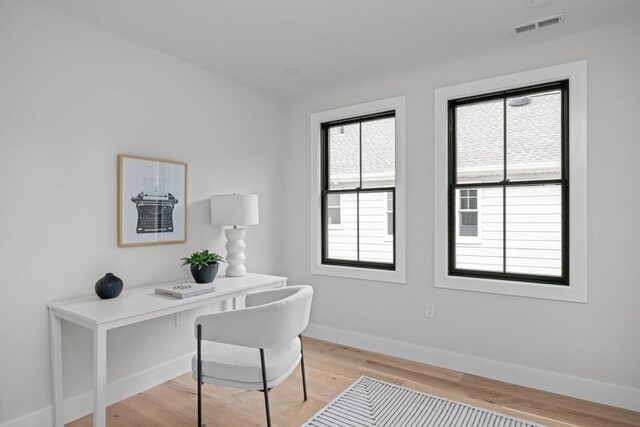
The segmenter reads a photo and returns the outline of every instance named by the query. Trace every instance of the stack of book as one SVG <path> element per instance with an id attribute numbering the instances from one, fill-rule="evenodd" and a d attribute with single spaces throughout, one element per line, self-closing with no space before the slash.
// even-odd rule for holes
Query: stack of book
<path id="1" fill-rule="evenodd" d="M 213 283 L 200 284 L 193 282 L 184 282 L 175 284 L 160 286 L 155 289 L 155 293 L 161 295 L 181 299 L 187 298 L 208 293 L 214 292 L 215 290 Z"/>

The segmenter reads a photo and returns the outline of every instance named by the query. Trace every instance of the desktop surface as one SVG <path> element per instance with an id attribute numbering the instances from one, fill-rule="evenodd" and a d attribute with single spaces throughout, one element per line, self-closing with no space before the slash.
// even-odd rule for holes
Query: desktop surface
<path id="1" fill-rule="evenodd" d="M 100 324 L 131 317 L 143 315 L 172 308 L 176 308 L 205 300 L 214 299 L 245 290 L 269 285 L 278 282 L 286 282 L 286 277 L 249 273 L 245 276 L 239 277 L 231 277 L 219 276 L 214 280 L 215 291 L 205 294 L 182 299 L 178 299 L 156 294 L 154 289 L 158 286 L 190 282 L 189 279 L 129 288 L 125 288 L 121 295 L 116 298 L 103 300 L 96 295 L 81 297 L 47 304 L 49 308 L 83 320 L 92 324 Z"/>

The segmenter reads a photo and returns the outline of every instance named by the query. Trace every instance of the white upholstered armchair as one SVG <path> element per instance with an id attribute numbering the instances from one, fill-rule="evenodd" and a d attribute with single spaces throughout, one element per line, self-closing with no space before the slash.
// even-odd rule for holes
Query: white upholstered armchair
<path id="1" fill-rule="evenodd" d="M 201 388 L 203 383 L 208 383 L 237 388 L 262 391 L 264 395 L 267 421 L 267 425 L 271 426 L 268 391 L 284 381 L 301 362 L 304 398 L 306 402 L 307 397 L 302 340 L 302 333 L 308 324 L 313 292 L 311 286 L 292 286 L 278 289 L 262 291 L 247 295 L 246 300 L 246 308 L 198 316 L 195 321 L 197 344 L 197 354 L 192 361 L 193 378 L 197 381 L 198 397 L 198 427 L 202 427 L 202 399 Z M 202 340 L 212 342 L 206 349 L 202 350 Z"/>

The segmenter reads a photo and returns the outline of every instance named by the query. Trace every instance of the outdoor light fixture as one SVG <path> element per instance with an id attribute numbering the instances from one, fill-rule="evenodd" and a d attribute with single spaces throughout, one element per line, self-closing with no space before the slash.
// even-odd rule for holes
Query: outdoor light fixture
<path id="1" fill-rule="evenodd" d="M 509 100 L 508 104 L 513 107 L 518 107 L 528 105 L 531 101 L 531 99 L 527 96 L 523 96 L 525 97 L 514 98 L 510 100 Z"/>

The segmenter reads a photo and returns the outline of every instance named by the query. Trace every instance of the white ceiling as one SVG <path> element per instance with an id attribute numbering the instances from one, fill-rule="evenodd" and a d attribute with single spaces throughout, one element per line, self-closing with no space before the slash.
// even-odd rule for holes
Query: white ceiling
<path id="1" fill-rule="evenodd" d="M 537 3 L 542 0 L 341 0 L 225 0 L 41 0 L 52 7 L 90 22 L 132 40 L 281 98 L 292 99 L 334 86 L 407 68 L 455 59 L 464 55 L 486 53 L 530 44 L 614 23 L 640 18 L 640 0 L 552 0 L 540 7 L 528 7 L 527 2 Z M 551 15 L 566 11 L 565 21 L 557 26 L 515 36 L 508 30 L 511 26 Z M 300 72 L 294 75 L 284 72 L 288 68 L 298 68 Z"/>

